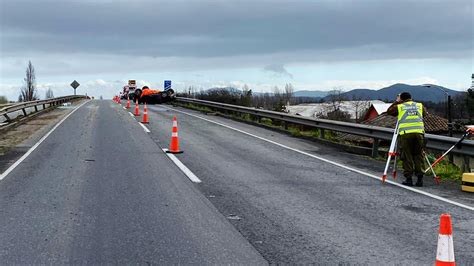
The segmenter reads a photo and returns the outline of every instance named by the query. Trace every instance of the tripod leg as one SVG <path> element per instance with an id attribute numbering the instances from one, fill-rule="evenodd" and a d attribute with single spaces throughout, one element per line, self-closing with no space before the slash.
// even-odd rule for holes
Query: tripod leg
<path id="1" fill-rule="evenodd" d="M 427 156 L 425 152 L 423 152 L 428 165 L 429 165 L 429 168 L 431 171 L 435 180 L 435 182 L 438 186 L 440 182 L 440 179 L 436 174 L 434 171 L 433 167 L 431 165 Z"/>

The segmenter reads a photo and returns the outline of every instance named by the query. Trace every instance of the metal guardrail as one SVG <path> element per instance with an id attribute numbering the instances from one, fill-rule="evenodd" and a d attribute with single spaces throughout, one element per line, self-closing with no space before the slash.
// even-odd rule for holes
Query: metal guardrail
<path id="1" fill-rule="evenodd" d="M 253 115 L 260 118 L 268 118 L 275 120 L 283 121 L 285 125 L 289 124 L 304 125 L 320 129 L 324 137 L 324 130 L 329 130 L 373 138 L 372 155 L 375 158 L 378 154 L 379 140 L 392 140 L 394 129 L 354 123 L 329 120 L 325 119 L 310 118 L 278 112 L 258 109 L 215 102 L 181 97 L 176 97 L 176 101 L 180 102 L 197 104 L 217 109 Z M 435 150 L 445 151 L 457 142 L 458 138 L 429 134 L 424 134 L 427 141 L 427 148 Z M 474 141 L 470 140 L 465 140 L 451 152 L 461 155 L 474 157 Z"/>
<path id="2" fill-rule="evenodd" d="M 10 105 L 6 107 L 0 109 L 0 118 L 1 116 L 5 117 L 7 123 L 12 122 L 15 118 L 10 115 L 21 110 L 24 117 L 26 117 L 31 114 L 27 112 L 27 108 L 34 108 L 35 111 L 32 113 L 35 113 L 39 111 L 44 110 L 48 107 L 56 106 L 69 101 L 76 99 L 84 99 L 88 96 L 77 95 L 73 96 L 66 96 L 54 98 L 43 100 L 24 102 L 19 103 Z M 42 109 L 38 109 L 41 105 Z"/>

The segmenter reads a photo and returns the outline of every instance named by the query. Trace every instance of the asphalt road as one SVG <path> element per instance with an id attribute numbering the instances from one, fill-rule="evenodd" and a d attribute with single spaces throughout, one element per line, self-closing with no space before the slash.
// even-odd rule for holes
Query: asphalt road
<path id="1" fill-rule="evenodd" d="M 66 120 L 34 151 L 16 168 L 0 182 L 0 264 L 88 264 L 107 263 L 133 264 L 138 263 L 175 264 L 266 264 L 263 258 L 249 243 L 170 160 L 127 112 L 113 102 L 95 100 L 81 107 Z"/>
<path id="2" fill-rule="evenodd" d="M 177 115 L 181 148 L 185 151 L 177 157 L 203 182 L 195 185 L 216 207 L 222 214 L 231 218 L 231 222 L 270 263 L 373 264 L 402 264 L 433 265 L 435 260 L 440 214 L 448 212 L 453 218 L 455 255 L 458 264 L 469 264 L 474 262 L 474 215 L 472 211 L 391 185 L 381 185 L 380 181 L 350 171 L 242 133 L 186 114 L 198 115 L 309 153 L 324 157 L 346 165 L 371 168 L 373 162 L 362 157 L 344 154 L 336 150 L 265 129 L 214 116 L 207 116 L 194 111 L 176 107 L 172 109 L 168 106 L 149 106 L 151 137 L 155 143 L 166 147 L 170 142 L 172 117 Z"/>

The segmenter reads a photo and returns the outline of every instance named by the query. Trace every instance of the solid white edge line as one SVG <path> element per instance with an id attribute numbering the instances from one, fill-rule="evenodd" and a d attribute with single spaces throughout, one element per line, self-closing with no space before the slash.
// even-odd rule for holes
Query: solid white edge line
<path id="1" fill-rule="evenodd" d="M 265 138 L 247 132 L 219 122 L 213 121 L 209 119 L 196 115 L 185 112 L 173 108 L 167 107 L 171 110 L 181 113 L 204 120 L 227 128 L 256 138 L 273 144 L 289 150 L 320 160 L 334 165 L 348 170 L 354 172 L 376 179 L 381 181 L 382 178 L 366 172 L 323 158 L 303 151 L 287 146 Z M 386 180 L 385 182 L 398 187 L 417 193 L 460 207 L 473 211 L 474 211 L 474 207 L 467 205 L 448 199 L 411 187 L 405 186 L 396 182 L 390 180 Z"/>
<path id="2" fill-rule="evenodd" d="M 134 117 L 134 113 L 133 115 L 131 112 L 127 112 L 131 115 L 130 116 Z"/>
<path id="3" fill-rule="evenodd" d="M 142 128 L 143 128 L 146 133 L 150 133 L 151 131 L 144 125 L 140 122 L 138 122 Z"/>
<path id="4" fill-rule="evenodd" d="M 34 145 L 22 156 L 13 164 L 6 170 L 0 175 L 0 180 L 2 180 L 11 172 L 22 162 L 43 142 L 49 135 L 53 132 L 70 116 L 76 111 L 84 105 L 90 101 L 87 101 L 78 106 L 68 114 L 61 120 L 48 132 Z"/>
<path id="5" fill-rule="evenodd" d="M 200 183 L 203 182 L 177 158 L 174 154 L 165 152 L 169 149 L 162 149 L 165 153 L 175 164 L 192 182 L 196 183 Z"/>
<path id="6" fill-rule="evenodd" d="M 125 110 L 127 109 L 123 106 L 121 107 Z"/>

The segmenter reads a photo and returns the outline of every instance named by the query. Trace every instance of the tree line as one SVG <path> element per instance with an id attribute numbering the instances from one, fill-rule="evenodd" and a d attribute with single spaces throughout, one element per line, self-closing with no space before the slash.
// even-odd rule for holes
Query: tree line
<path id="1" fill-rule="evenodd" d="M 335 88 L 328 92 L 326 98 L 298 97 L 294 97 L 294 86 L 288 82 L 282 90 L 276 86 L 273 88 L 272 92 L 258 93 L 253 92 L 247 85 L 243 86 L 242 90 L 230 87 L 222 88 L 214 88 L 206 90 L 202 89 L 198 91 L 195 87 L 189 86 L 185 92 L 179 93 L 178 96 L 188 97 L 193 98 L 230 104 L 258 108 L 275 111 L 283 112 L 287 110 L 286 106 L 307 103 L 324 103 L 328 106 L 325 114 L 318 117 L 334 120 L 360 122 L 364 116 L 369 106 L 369 99 L 356 98 L 348 99 L 343 95 L 343 90 L 339 88 Z M 470 89 L 454 96 L 452 100 L 451 109 L 452 120 L 462 124 L 474 123 L 474 91 Z M 422 102 L 430 112 L 446 119 L 447 102 Z M 341 104 L 345 101 L 350 101 L 351 108 L 355 110 L 355 119 L 351 119 L 351 115 L 341 109 Z M 387 98 L 385 102 L 390 102 Z"/>
<path id="2" fill-rule="evenodd" d="M 294 89 L 292 83 L 287 83 L 283 89 L 281 89 L 277 86 L 274 87 L 271 93 L 268 92 L 264 93 L 255 93 L 245 84 L 241 90 L 229 87 L 223 88 L 215 88 L 197 91 L 197 89 L 191 86 L 187 88 L 185 92 L 178 93 L 178 96 L 193 98 L 230 104 L 263 109 L 282 112 L 286 110 L 286 106 L 293 104 L 294 96 Z"/>

